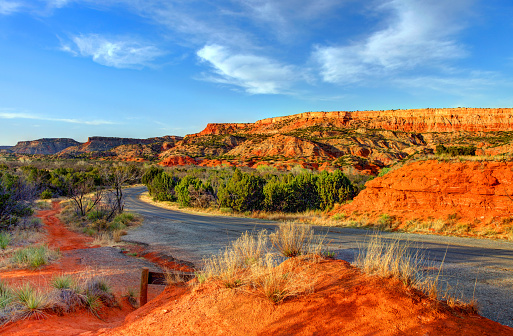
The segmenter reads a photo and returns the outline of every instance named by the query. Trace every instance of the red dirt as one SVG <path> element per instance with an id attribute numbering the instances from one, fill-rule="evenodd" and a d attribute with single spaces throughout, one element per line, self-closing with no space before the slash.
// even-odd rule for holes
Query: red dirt
<path id="1" fill-rule="evenodd" d="M 434 302 L 417 291 L 407 288 L 399 281 L 367 276 L 344 261 L 323 261 L 316 264 L 307 264 L 307 276 L 315 279 L 314 292 L 276 305 L 250 288 L 234 289 L 225 288 L 218 283 L 208 282 L 191 290 L 183 287 L 170 287 L 151 303 L 127 316 L 126 324 L 112 330 L 101 331 L 97 335 L 107 336 L 120 335 L 140 336 L 145 335 L 477 335 L 513 335 L 513 329 L 479 316 L 453 310 L 441 304 Z"/>
<path id="2" fill-rule="evenodd" d="M 52 204 L 52 210 L 42 210 L 36 215 L 43 220 L 46 229 L 48 233 L 47 240 L 49 247 L 53 249 L 59 249 L 63 251 L 78 249 L 90 248 L 93 238 L 73 232 L 66 228 L 62 222 L 55 216 L 61 211 L 61 207 L 59 201 L 54 201 Z"/>
<path id="3" fill-rule="evenodd" d="M 25 269 L 4 270 L 1 274 L 2 280 L 13 287 L 28 282 L 37 288 L 48 289 L 50 280 L 57 274 L 79 274 L 91 272 L 90 268 L 81 263 L 81 258 L 71 252 L 79 249 L 82 257 L 89 251 L 93 251 L 95 247 L 91 245 L 93 238 L 68 230 L 56 216 L 61 210 L 59 202 L 52 202 L 52 210 L 39 211 L 37 217 L 41 218 L 47 230 L 46 240 L 52 249 L 59 248 L 62 254 L 58 261 L 35 270 Z M 120 325 L 124 320 L 125 316 L 134 310 L 123 298 L 120 308 L 105 308 L 100 314 L 103 320 L 99 319 L 86 310 L 79 311 L 61 316 L 48 312 L 48 318 L 41 320 L 22 320 L 6 325 L 0 329 L 0 335 L 40 335 L 44 334 L 62 336 L 77 335 L 87 332 L 95 332 L 102 328 L 110 328 Z M 124 278 L 118 269 L 114 269 L 110 272 L 119 280 L 112 284 L 114 293 L 119 297 L 128 287 L 133 287 L 133 283 L 123 283 Z M 161 290 L 160 286 L 150 286 L 148 293 L 150 299 L 154 298 Z M 170 264 L 168 268 L 172 268 Z"/>
<path id="4" fill-rule="evenodd" d="M 332 213 L 343 212 L 350 215 L 353 211 L 363 212 L 386 213 L 404 219 L 421 219 L 434 218 L 445 219 L 456 214 L 459 219 L 478 225 L 476 221 L 483 223 L 495 222 L 499 224 L 500 218 L 510 218 L 513 214 L 512 200 L 513 190 L 513 163 L 485 161 L 481 162 L 444 162 L 433 160 L 416 162 L 402 167 L 383 176 L 367 182 L 366 187 L 352 202 L 335 209 Z"/>

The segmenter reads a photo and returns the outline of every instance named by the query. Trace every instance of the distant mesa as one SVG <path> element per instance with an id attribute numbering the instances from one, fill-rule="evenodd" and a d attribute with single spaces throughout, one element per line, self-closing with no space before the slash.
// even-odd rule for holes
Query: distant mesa
<path id="1" fill-rule="evenodd" d="M 81 143 L 69 138 L 44 138 L 39 140 L 29 141 L 20 141 L 11 149 L 13 153 L 20 154 L 35 154 L 52 155 L 57 153 L 69 147 L 74 146 Z"/>

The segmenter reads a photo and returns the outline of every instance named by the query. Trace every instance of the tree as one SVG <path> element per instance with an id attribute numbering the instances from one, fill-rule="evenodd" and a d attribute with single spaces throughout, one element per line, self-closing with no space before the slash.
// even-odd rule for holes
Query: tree
<path id="1" fill-rule="evenodd" d="M 229 207 L 240 212 L 261 209 L 265 198 L 263 191 L 265 181 L 262 177 L 240 172 L 242 171 L 236 169 L 231 179 L 227 182 L 226 186 L 222 187 L 218 192 L 219 202 L 221 206 Z"/>
<path id="2" fill-rule="evenodd" d="M 139 169 L 133 165 L 117 165 L 106 171 L 106 175 L 105 179 L 107 184 L 110 186 L 111 190 L 108 195 L 108 204 L 111 211 L 106 220 L 111 220 L 115 215 L 123 212 L 124 208 L 124 198 L 123 187 L 130 183 L 137 181 L 140 177 L 141 173 Z"/>
<path id="3" fill-rule="evenodd" d="M 329 209 L 336 203 L 340 203 L 352 199 L 356 194 L 356 190 L 348 178 L 339 170 L 334 171 L 336 172 L 330 173 L 324 171 L 320 174 L 317 183 L 321 209 Z"/>
<path id="4" fill-rule="evenodd" d="M 12 175 L 7 172 L 0 172 L 0 229 L 7 229 L 17 224 L 19 217 L 30 215 L 32 212 L 30 205 L 37 197 L 37 191 L 34 186 L 18 176 Z"/>
<path id="5" fill-rule="evenodd" d="M 67 182 L 68 186 L 68 190 L 67 195 L 72 201 L 74 205 L 77 215 L 83 217 L 87 215 L 90 211 L 102 201 L 103 195 L 103 189 L 95 186 L 92 178 L 83 174 L 76 174 L 74 179 L 68 179 Z M 94 193 L 92 197 L 86 196 L 91 193 Z"/>

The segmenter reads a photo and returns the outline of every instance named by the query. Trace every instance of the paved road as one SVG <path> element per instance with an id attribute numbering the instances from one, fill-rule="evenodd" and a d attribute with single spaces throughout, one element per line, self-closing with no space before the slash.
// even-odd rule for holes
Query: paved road
<path id="1" fill-rule="evenodd" d="M 427 259 L 435 265 L 439 265 L 445 256 L 443 271 L 444 278 L 454 291 L 468 298 L 473 296 L 476 279 L 477 283 L 475 295 L 481 306 L 481 313 L 485 316 L 499 322 L 513 327 L 513 243 L 499 241 L 427 235 L 381 233 L 385 238 L 398 238 L 402 240 L 409 240 L 413 245 L 422 250 Z M 164 209 L 141 201 L 138 196 L 146 191 L 146 187 L 134 187 L 126 190 L 126 208 L 140 214 L 145 218 L 142 226 L 129 232 L 123 240 L 147 245 L 151 248 L 169 254 L 175 258 L 191 262 L 198 266 L 201 265 L 202 258 L 219 252 L 230 242 L 238 238 L 243 232 L 264 229 L 271 231 L 276 228 L 276 222 L 246 218 L 199 215 Z M 314 226 L 316 233 L 324 234 L 339 258 L 353 262 L 359 250 L 373 233 L 362 229 L 341 228 Z"/>

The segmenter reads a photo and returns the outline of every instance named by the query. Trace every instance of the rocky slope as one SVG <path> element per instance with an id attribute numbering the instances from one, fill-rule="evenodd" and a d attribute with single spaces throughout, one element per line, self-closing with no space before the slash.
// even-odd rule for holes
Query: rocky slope
<path id="1" fill-rule="evenodd" d="M 11 151 L 17 154 L 35 154 L 52 155 L 72 146 L 76 146 L 80 143 L 72 139 L 66 138 L 44 138 L 40 139 L 31 141 L 22 141 L 18 142 L 15 146 L 11 148 Z"/>
<path id="2" fill-rule="evenodd" d="M 203 131 L 183 137 L 171 136 L 146 139 L 134 139 L 103 137 L 90 137 L 86 143 L 81 144 L 69 139 L 69 143 L 61 144 L 55 139 L 43 139 L 32 142 L 21 142 L 13 149 L 16 154 L 57 154 L 62 157 L 99 157 L 123 160 L 155 160 L 167 166 L 196 164 L 206 166 L 226 165 L 254 167 L 263 163 L 283 169 L 299 166 L 315 169 L 344 169 L 353 167 L 367 174 L 375 174 L 383 167 L 389 166 L 408 157 L 423 157 L 434 153 L 436 146 L 442 144 L 450 146 L 473 146 L 477 148 L 476 154 L 488 156 L 509 155 L 513 146 L 513 109 L 507 108 L 497 109 L 450 108 L 446 109 L 414 109 L 410 110 L 309 112 L 287 116 L 260 120 L 253 123 L 209 123 Z"/>
<path id="3" fill-rule="evenodd" d="M 440 144 L 477 147 L 480 155 L 500 155 L 510 152 L 510 142 L 513 138 L 513 109 L 491 109 L 454 108 L 450 109 L 428 109 L 348 112 L 339 111 L 331 112 L 310 112 L 287 116 L 260 120 L 254 123 L 244 123 L 208 124 L 204 130 L 195 134 L 188 135 L 174 147 L 159 155 L 163 165 L 173 165 L 183 162 L 205 165 L 226 164 L 251 167 L 263 163 L 283 168 L 298 165 L 310 168 L 333 169 L 347 167 L 354 167 L 368 173 L 376 173 L 382 167 L 391 165 L 409 156 L 423 156 L 433 153 L 436 146 Z M 189 159 L 169 159 L 177 156 Z M 228 137 L 237 141 L 227 141 Z"/>
<path id="4" fill-rule="evenodd" d="M 495 223 L 496 229 L 511 230 L 511 223 L 510 219 L 513 215 L 513 162 L 474 161 L 462 162 L 445 162 L 433 160 L 415 162 L 400 168 L 366 183 L 366 188 L 350 203 L 335 210 L 335 213 L 343 212 L 347 214 L 367 212 L 378 216 L 384 214 L 395 216 L 402 219 L 415 219 L 421 221 L 425 221 L 429 219 L 456 219 L 478 226 L 482 223 Z"/>

